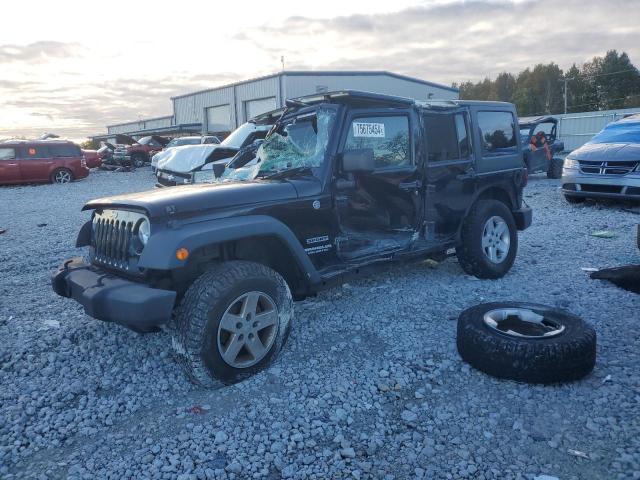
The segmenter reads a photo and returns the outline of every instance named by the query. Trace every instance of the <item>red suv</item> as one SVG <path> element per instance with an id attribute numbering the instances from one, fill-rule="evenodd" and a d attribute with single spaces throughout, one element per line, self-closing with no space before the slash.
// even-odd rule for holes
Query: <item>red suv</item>
<path id="1" fill-rule="evenodd" d="M 68 183 L 73 180 L 86 177 L 89 173 L 82 151 L 77 145 L 69 141 L 34 141 L 14 140 L 0 143 L 0 184 L 9 184 L 39 182 Z"/>

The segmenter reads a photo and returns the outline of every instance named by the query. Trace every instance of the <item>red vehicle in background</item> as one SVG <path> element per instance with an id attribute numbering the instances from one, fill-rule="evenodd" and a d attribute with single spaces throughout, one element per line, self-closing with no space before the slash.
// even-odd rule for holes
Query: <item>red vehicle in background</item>
<path id="1" fill-rule="evenodd" d="M 102 160 L 98 154 L 97 150 L 87 150 L 83 149 L 82 152 L 84 156 L 87 168 L 97 168 L 102 164 Z"/>
<path id="2" fill-rule="evenodd" d="M 80 148 L 74 142 L 59 140 L 11 140 L 0 143 L 0 184 L 34 183 L 39 182 L 68 183 L 76 179 L 87 177 L 90 172 Z"/>
<path id="3" fill-rule="evenodd" d="M 146 163 L 150 162 L 152 156 L 156 153 L 160 151 L 169 143 L 169 139 L 155 135 L 140 138 L 138 141 L 125 147 L 124 156 L 129 157 L 132 165 L 136 167 L 141 167 Z M 113 155 L 117 161 L 122 152 L 117 148 Z"/>

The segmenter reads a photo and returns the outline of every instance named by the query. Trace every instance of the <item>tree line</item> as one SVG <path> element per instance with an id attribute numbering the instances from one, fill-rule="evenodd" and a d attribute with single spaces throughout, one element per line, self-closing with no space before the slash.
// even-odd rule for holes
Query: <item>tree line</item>
<path id="1" fill-rule="evenodd" d="M 596 57 L 579 67 L 575 63 L 565 72 L 556 63 L 538 64 L 515 75 L 507 72 L 500 73 L 494 80 L 487 78 L 476 83 L 469 81 L 452 85 L 460 89 L 460 98 L 464 99 L 504 101 L 514 103 L 520 116 L 564 113 L 564 88 L 566 79 L 567 91 L 567 113 L 635 107 L 640 106 L 640 74 L 625 52 L 619 53 L 615 50 L 611 50 L 601 57 Z"/>

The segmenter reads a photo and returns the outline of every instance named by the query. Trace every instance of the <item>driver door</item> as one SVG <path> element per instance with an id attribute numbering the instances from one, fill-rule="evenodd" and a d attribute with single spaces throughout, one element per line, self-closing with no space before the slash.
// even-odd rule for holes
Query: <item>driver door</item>
<path id="1" fill-rule="evenodd" d="M 371 171 L 350 172 L 339 171 L 336 183 L 336 209 L 340 231 L 337 241 L 337 253 L 343 260 L 360 259 L 410 248 L 422 214 L 420 201 L 422 186 L 422 177 L 417 168 L 413 129 L 416 123 L 413 112 L 407 109 L 383 109 L 374 111 L 369 109 L 361 111 L 354 110 L 348 115 L 340 149 L 341 154 L 372 149 L 374 160 Z"/>

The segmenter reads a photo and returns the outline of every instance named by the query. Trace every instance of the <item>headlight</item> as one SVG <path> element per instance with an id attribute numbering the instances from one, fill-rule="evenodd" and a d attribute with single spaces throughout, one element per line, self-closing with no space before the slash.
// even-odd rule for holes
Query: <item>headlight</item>
<path id="1" fill-rule="evenodd" d="M 138 225 L 137 232 L 138 238 L 143 247 L 147 244 L 150 234 L 150 225 L 149 221 L 145 218 L 146 219 L 142 219 Z"/>
<path id="2" fill-rule="evenodd" d="M 579 163 L 576 159 L 565 158 L 563 165 L 563 168 L 568 169 L 578 169 L 579 167 Z"/>

